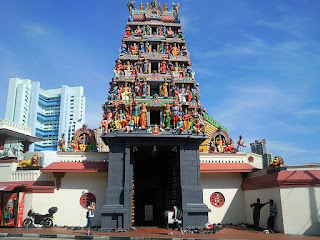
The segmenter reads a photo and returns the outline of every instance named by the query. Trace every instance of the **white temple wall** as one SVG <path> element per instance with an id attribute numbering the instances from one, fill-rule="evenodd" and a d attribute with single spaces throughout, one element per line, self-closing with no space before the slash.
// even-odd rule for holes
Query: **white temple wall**
<path id="1" fill-rule="evenodd" d="M 320 235 L 320 187 L 315 187 L 312 186 L 308 187 L 303 187 L 281 188 L 280 192 L 282 201 L 282 208 L 284 227 L 284 233 L 289 234 Z"/>
<path id="2" fill-rule="evenodd" d="M 86 226 L 87 221 L 86 216 L 86 211 L 80 204 L 80 199 L 83 194 L 88 192 L 93 193 L 97 198 L 95 215 L 92 226 L 100 226 L 101 217 L 99 211 L 105 203 L 107 183 L 107 173 L 66 173 L 64 177 L 61 178 L 61 185 L 59 190 L 55 189 L 53 193 L 38 193 L 26 194 L 24 216 L 25 218 L 31 206 L 35 212 L 43 214 L 47 213 L 50 207 L 57 207 L 58 211 L 54 215 L 54 225 L 61 226 Z"/>
<path id="3" fill-rule="evenodd" d="M 240 173 L 201 173 L 201 182 L 203 190 L 203 197 L 204 203 L 208 206 L 211 211 L 209 214 L 209 223 L 218 223 L 227 224 L 231 223 L 236 224 L 242 223 L 246 220 L 244 208 L 243 209 L 244 202 L 243 197 L 243 193 L 241 188 L 242 178 Z M 215 192 L 219 192 L 223 194 L 225 198 L 225 204 L 221 207 L 215 207 L 211 204 L 210 199 L 211 194 Z"/>
<path id="4" fill-rule="evenodd" d="M 280 189 L 278 188 L 266 188 L 268 189 L 248 190 L 244 191 L 244 203 L 243 207 L 245 211 L 246 215 L 246 223 L 253 225 L 253 210 L 250 206 L 251 204 L 256 202 L 258 197 L 259 199 L 260 197 L 261 203 L 265 203 L 272 199 L 276 205 L 278 210 L 278 212 L 275 218 L 275 222 L 274 229 L 278 232 L 284 232 L 283 220 L 282 213 L 282 200 L 280 194 Z M 267 204 L 261 209 L 260 216 L 260 221 L 259 226 L 265 229 L 267 229 L 267 222 L 269 215 L 269 204 Z"/>

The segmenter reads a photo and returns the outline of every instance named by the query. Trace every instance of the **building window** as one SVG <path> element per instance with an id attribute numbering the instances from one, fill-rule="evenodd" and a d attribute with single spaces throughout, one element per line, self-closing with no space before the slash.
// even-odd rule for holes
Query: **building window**
<path id="1" fill-rule="evenodd" d="M 96 204 L 96 198 L 94 194 L 90 193 L 86 193 L 82 195 L 80 199 L 80 204 L 83 208 L 87 209 L 87 205 L 88 206 L 90 202 L 95 202 Z"/>
<path id="2" fill-rule="evenodd" d="M 210 201 L 213 206 L 216 207 L 222 207 L 224 204 L 225 203 L 225 199 L 222 193 L 218 192 L 214 192 L 210 197 Z"/>

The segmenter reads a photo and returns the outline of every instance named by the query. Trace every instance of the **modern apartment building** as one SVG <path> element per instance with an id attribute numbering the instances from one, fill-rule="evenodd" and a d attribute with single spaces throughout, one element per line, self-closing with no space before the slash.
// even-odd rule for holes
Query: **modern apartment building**
<path id="1" fill-rule="evenodd" d="M 82 86 L 70 87 L 63 84 L 61 88 L 45 90 L 40 88 L 40 82 L 33 82 L 28 79 L 10 78 L 9 82 L 7 102 L 5 118 L 12 121 L 31 127 L 32 135 L 45 140 L 44 141 L 35 143 L 33 146 L 30 146 L 30 151 L 57 150 L 57 143 L 63 133 L 65 136 L 66 142 L 66 146 L 68 146 L 75 131 L 83 125 L 85 121 L 85 104 L 84 89 Z"/>

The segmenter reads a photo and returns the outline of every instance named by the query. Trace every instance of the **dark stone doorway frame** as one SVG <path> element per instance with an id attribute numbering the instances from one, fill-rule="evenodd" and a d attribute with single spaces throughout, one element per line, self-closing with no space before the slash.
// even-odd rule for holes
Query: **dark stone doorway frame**
<path id="1" fill-rule="evenodd" d="M 207 222 L 209 209 L 203 202 L 203 191 L 201 187 L 200 176 L 199 145 L 207 138 L 203 135 L 193 135 L 189 134 L 181 135 L 166 134 L 156 135 L 148 134 L 144 131 L 139 131 L 128 134 L 121 132 L 108 133 L 101 136 L 104 142 L 109 145 L 108 185 L 106 192 L 106 203 L 100 211 L 101 215 L 101 225 L 102 229 L 118 228 L 129 229 L 132 225 L 132 186 L 133 174 L 132 151 L 136 146 L 154 147 L 172 146 L 172 150 L 176 151 L 179 156 L 179 160 L 180 168 L 177 173 L 180 179 L 180 185 L 177 189 L 180 208 L 183 210 L 183 227 L 203 227 Z"/>

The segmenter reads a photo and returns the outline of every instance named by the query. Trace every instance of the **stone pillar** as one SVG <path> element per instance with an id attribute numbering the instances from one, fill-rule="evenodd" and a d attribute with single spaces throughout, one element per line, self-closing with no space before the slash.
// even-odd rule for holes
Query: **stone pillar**
<path id="1" fill-rule="evenodd" d="M 109 142 L 110 153 L 109 151 L 108 179 L 108 186 L 106 192 L 106 203 L 100 211 L 101 215 L 101 224 L 102 230 L 104 230 L 112 228 L 129 229 L 132 223 L 131 220 L 132 207 L 131 203 L 132 199 L 132 177 L 133 173 L 132 166 L 130 163 L 130 146 L 125 145 L 124 141 Z"/>
<path id="2" fill-rule="evenodd" d="M 183 214 L 183 227 L 204 227 L 208 220 L 208 213 L 210 210 L 203 202 L 203 190 L 201 186 L 200 168 L 199 151 L 199 145 L 193 142 L 180 145 L 180 168 L 181 190 L 181 198 Z"/>

